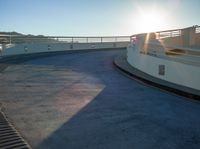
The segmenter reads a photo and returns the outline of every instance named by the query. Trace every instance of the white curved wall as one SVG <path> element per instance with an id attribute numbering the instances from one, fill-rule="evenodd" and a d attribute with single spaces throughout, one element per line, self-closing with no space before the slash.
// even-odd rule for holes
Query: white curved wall
<path id="1" fill-rule="evenodd" d="M 9 56 L 14 55 L 27 54 L 45 52 L 54 52 L 59 51 L 76 50 L 81 50 L 96 49 L 113 48 L 123 48 L 127 47 L 128 43 L 129 42 L 105 42 L 103 43 L 65 43 L 54 43 L 32 44 L 24 44 L 10 45 L 9 47 L 5 48 L 5 45 L 1 52 L 1 56 Z"/>
<path id="2" fill-rule="evenodd" d="M 191 65 L 189 65 L 178 62 L 168 60 L 159 58 L 145 54 L 140 54 L 138 49 L 134 46 L 133 45 L 129 45 L 127 49 L 128 51 L 127 60 L 129 64 L 138 69 L 150 75 L 160 79 L 180 85 L 195 89 L 200 90 L 200 67 Z M 159 65 L 165 65 L 165 75 L 159 75 Z"/>

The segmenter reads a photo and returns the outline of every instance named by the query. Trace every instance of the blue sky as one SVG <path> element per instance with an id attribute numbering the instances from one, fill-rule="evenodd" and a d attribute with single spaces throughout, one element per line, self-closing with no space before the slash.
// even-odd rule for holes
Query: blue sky
<path id="1" fill-rule="evenodd" d="M 0 0 L 0 31 L 15 31 L 27 34 L 32 34 L 37 35 L 41 34 L 46 35 L 80 36 L 88 36 L 131 35 L 140 32 L 145 32 L 144 26 L 153 25 L 152 21 L 143 24 L 140 20 L 141 16 L 140 12 L 147 16 L 150 11 L 154 10 L 165 22 L 158 25 L 155 29 L 157 30 L 170 29 L 195 25 L 200 25 L 200 1 L 198 0 Z"/>

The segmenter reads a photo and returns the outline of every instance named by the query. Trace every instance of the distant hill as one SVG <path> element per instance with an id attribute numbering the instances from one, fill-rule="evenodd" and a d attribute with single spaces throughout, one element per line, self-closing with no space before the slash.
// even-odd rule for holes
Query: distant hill
<path id="1" fill-rule="evenodd" d="M 11 38 L 12 40 L 12 36 L 10 39 L 10 35 L 13 36 L 23 36 L 23 34 L 16 32 L 0 32 L 0 44 L 6 44 L 10 43 L 11 40 L 12 42 Z"/>
<path id="2" fill-rule="evenodd" d="M 0 32 L 0 35 L 10 35 L 8 36 L 13 35 L 17 35 L 21 36 L 25 35 L 17 32 Z"/>
<path id="3" fill-rule="evenodd" d="M 0 30 L 0 36 L 11 36 L 9 35 L 16 36 L 21 36 L 34 37 L 46 37 L 43 35 L 35 35 L 29 34 L 27 35 L 13 31 L 14 32 L 1 32 Z"/>
<path id="4" fill-rule="evenodd" d="M 15 32 L 0 32 L 0 44 L 16 43 L 27 43 L 42 42 L 49 42 L 51 41 L 52 42 L 56 40 L 49 39 L 46 37 L 42 35 L 37 35 L 37 36 L 29 34 L 27 35 L 21 33 Z"/>

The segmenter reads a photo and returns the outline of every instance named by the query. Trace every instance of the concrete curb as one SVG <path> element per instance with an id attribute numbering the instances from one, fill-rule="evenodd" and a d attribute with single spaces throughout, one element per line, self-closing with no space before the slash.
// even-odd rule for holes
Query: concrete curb
<path id="1" fill-rule="evenodd" d="M 143 82 L 152 86 L 157 87 L 157 88 L 166 90 L 166 91 L 174 93 L 185 97 L 193 99 L 200 100 L 200 92 L 197 90 L 183 86 L 178 85 L 164 80 L 159 79 L 155 77 L 149 75 L 133 67 L 127 62 L 125 54 L 120 56 L 116 57 L 113 62 L 116 67 L 121 71 L 125 73 L 130 76 L 142 81 Z"/>

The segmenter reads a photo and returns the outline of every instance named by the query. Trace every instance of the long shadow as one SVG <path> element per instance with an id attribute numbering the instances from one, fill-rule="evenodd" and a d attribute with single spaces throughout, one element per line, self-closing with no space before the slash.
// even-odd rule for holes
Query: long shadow
<path id="1" fill-rule="evenodd" d="M 185 149 L 190 148 L 199 148 L 200 142 L 200 131 L 199 124 L 200 120 L 198 115 L 200 114 L 200 105 L 188 102 L 181 101 L 176 97 L 154 91 L 144 91 L 144 88 L 133 87 L 132 90 L 118 86 L 114 90 L 113 87 L 108 85 L 101 93 L 86 106 L 83 108 L 75 115 L 56 130 L 47 138 L 42 141 L 36 148 L 65 148 L 76 149 L 83 148 L 87 149 L 89 148 L 93 149 L 100 148 L 143 148 L 181 148 Z"/>
<path id="2" fill-rule="evenodd" d="M 98 53 L 101 55 L 93 55 L 93 57 L 89 59 L 85 58 L 80 61 L 82 62 L 75 61 L 69 62 L 67 67 L 82 72 L 86 72 L 98 78 L 104 83 L 105 87 L 91 102 L 81 109 L 80 109 L 78 113 L 64 123 L 38 145 L 34 148 L 55 148 L 84 149 L 120 148 L 132 149 L 133 148 L 162 148 L 166 149 L 181 148 L 185 149 L 190 148 L 199 148 L 200 144 L 200 128 L 199 126 L 200 120 L 199 116 L 200 112 L 200 105 L 189 101 L 183 100 L 179 97 L 167 94 L 141 85 L 122 76 L 113 70 L 111 66 L 111 57 L 115 57 L 116 54 L 111 53 L 111 55 L 103 58 L 103 53 Z M 98 56 L 104 59 L 100 63 L 96 62 L 95 67 L 91 65 L 91 62 L 98 58 Z"/>
<path id="3" fill-rule="evenodd" d="M 42 140 L 37 146 L 33 146 L 33 148 L 49 149 L 50 148 L 55 149 L 59 148 L 68 149 L 84 149 L 121 148 L 125 149 L 139 148 L 146 149 L 153 148 L 172 149 L 179 148 L 184 149 L 193 148 L 199 148 L 200 144 L 200 120 L 199 116 L 200 112 L 200 104 L 185 100 L 181 97 L 175 96 L 141 85 L 134 81 L 129 79 L 115 71 L 112 65 L 112 59 L 123 51 L 112 51 L 108 52 L 103 52 L 89 53 L 85 55 L 82 54 L 57 56 L 45 59 L 39 59 L 24 63 L 38 66 L 42 65 L 60 67 L 73 70 L 74 72 L 86 73 L 89 77 L 81 81 L 86 81 L 92 84 L 97 83 L 90 78 L 97 78 L 104 86 L 100 93 L 85 106 L 80 108 L 78 112 L 69 119 L 67 121 L 67 113 L 66 116 L 66 120 L 46 138 Z M 82 98 L 80 94 L 80 103 L 82 102 Z M 76 91 L 76 87 L 72 89 Z M 47 127 L 49 122 L 47 119 Z"/>

